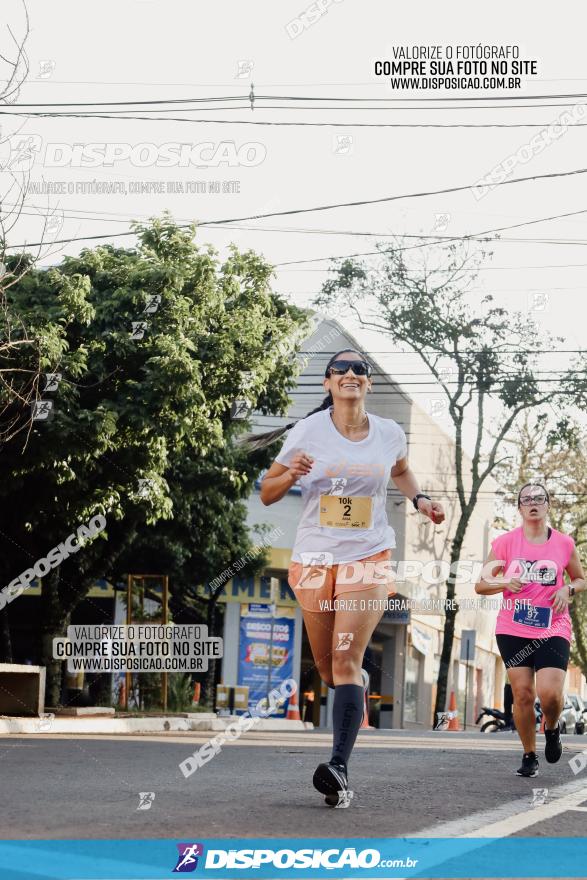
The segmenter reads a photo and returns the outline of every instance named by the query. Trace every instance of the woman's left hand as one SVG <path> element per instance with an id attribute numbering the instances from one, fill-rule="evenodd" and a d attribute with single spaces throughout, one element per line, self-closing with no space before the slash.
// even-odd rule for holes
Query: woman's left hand
<path id="1" fill-rule="evenodd" d="M 553 610 L 557 613 L 562 613 L 569 604 L 570 600 L 569 588 L 565 585 L 555 592 L 553 596 Z"/>
<path id="2" fill-rule="evenodd" d="M 423 498 L 418 500 L 418 511 L 426 516 L 436 524 L 443 522 L 445 518 L 445 514 L 442 505 L 438 502 Z"/>

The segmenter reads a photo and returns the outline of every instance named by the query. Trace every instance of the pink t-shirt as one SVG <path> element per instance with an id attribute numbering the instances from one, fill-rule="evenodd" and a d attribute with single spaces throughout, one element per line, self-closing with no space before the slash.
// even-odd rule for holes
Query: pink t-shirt
<path id="1" fill-rule="evenodd" d="M 561 613 L 555 613 L 552 608 L 552 598 L 555 592 L 564 585 L 564 572 L 570 560 L 575 544 L 571 537 L 553 529 L 550 538 L 545 542 L 539 544 L 531 543 L 526 539 L 521 526 L 494 539 L 492 549 L 496 559 L 504 560 L 504 574 L 508 579 L 516 578 L 526 584 L 519 593 L 513 593 L 508 590 L 503 591 L 502 606 L 497 616 L 496 633 L 525 637 L 529 639 L 559 636 L 571 642 L 572 628 L 568 607 Z"/>

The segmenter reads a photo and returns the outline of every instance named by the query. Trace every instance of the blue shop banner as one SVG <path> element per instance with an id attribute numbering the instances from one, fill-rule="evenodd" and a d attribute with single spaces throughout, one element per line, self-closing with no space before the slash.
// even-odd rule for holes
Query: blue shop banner
<path id="1" fill-rule="evenodd" d="M 282 682 L 293 677 L 293 661 L 295 620 L 292 609 L 278 606 L 272 622 L 271 605 L 255 603 L 241 606 L 239 650 L 238 685 L 249 687 L 248 706 L 250 712 L 259 700 L 267 696 L 268 691 L 278 687 Z M 273 713 L 273 717 L 286 717 L 289 700 Z M 269 673 L 271 659 L 271 673 Z"/>

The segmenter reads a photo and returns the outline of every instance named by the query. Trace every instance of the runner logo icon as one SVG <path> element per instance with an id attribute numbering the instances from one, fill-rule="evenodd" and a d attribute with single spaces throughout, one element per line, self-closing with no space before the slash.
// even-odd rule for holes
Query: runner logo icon
<path id="1" fill-rule="evenodd" d="M 198 857 L 203 856 L 203 845 L 200 843 L 178 843 L 177 846 L 179 853 L 177 863 L 173 871 L 175 873 L 193 872 L 196 868 L 198 863 Z"/>

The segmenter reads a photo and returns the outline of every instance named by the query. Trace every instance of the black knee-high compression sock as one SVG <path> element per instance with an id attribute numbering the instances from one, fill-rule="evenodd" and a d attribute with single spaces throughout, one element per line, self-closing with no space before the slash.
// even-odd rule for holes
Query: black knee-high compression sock
<path id="1" fill-rule="evenodd" d="M 347 765 L 362 720 L 364 707 L 364 689 L 361 685 L 349 684 L 335 686 L 335 691 L 333 707 L 333 725 L 334 731 L 332 761 L 341 762 Z"/>

